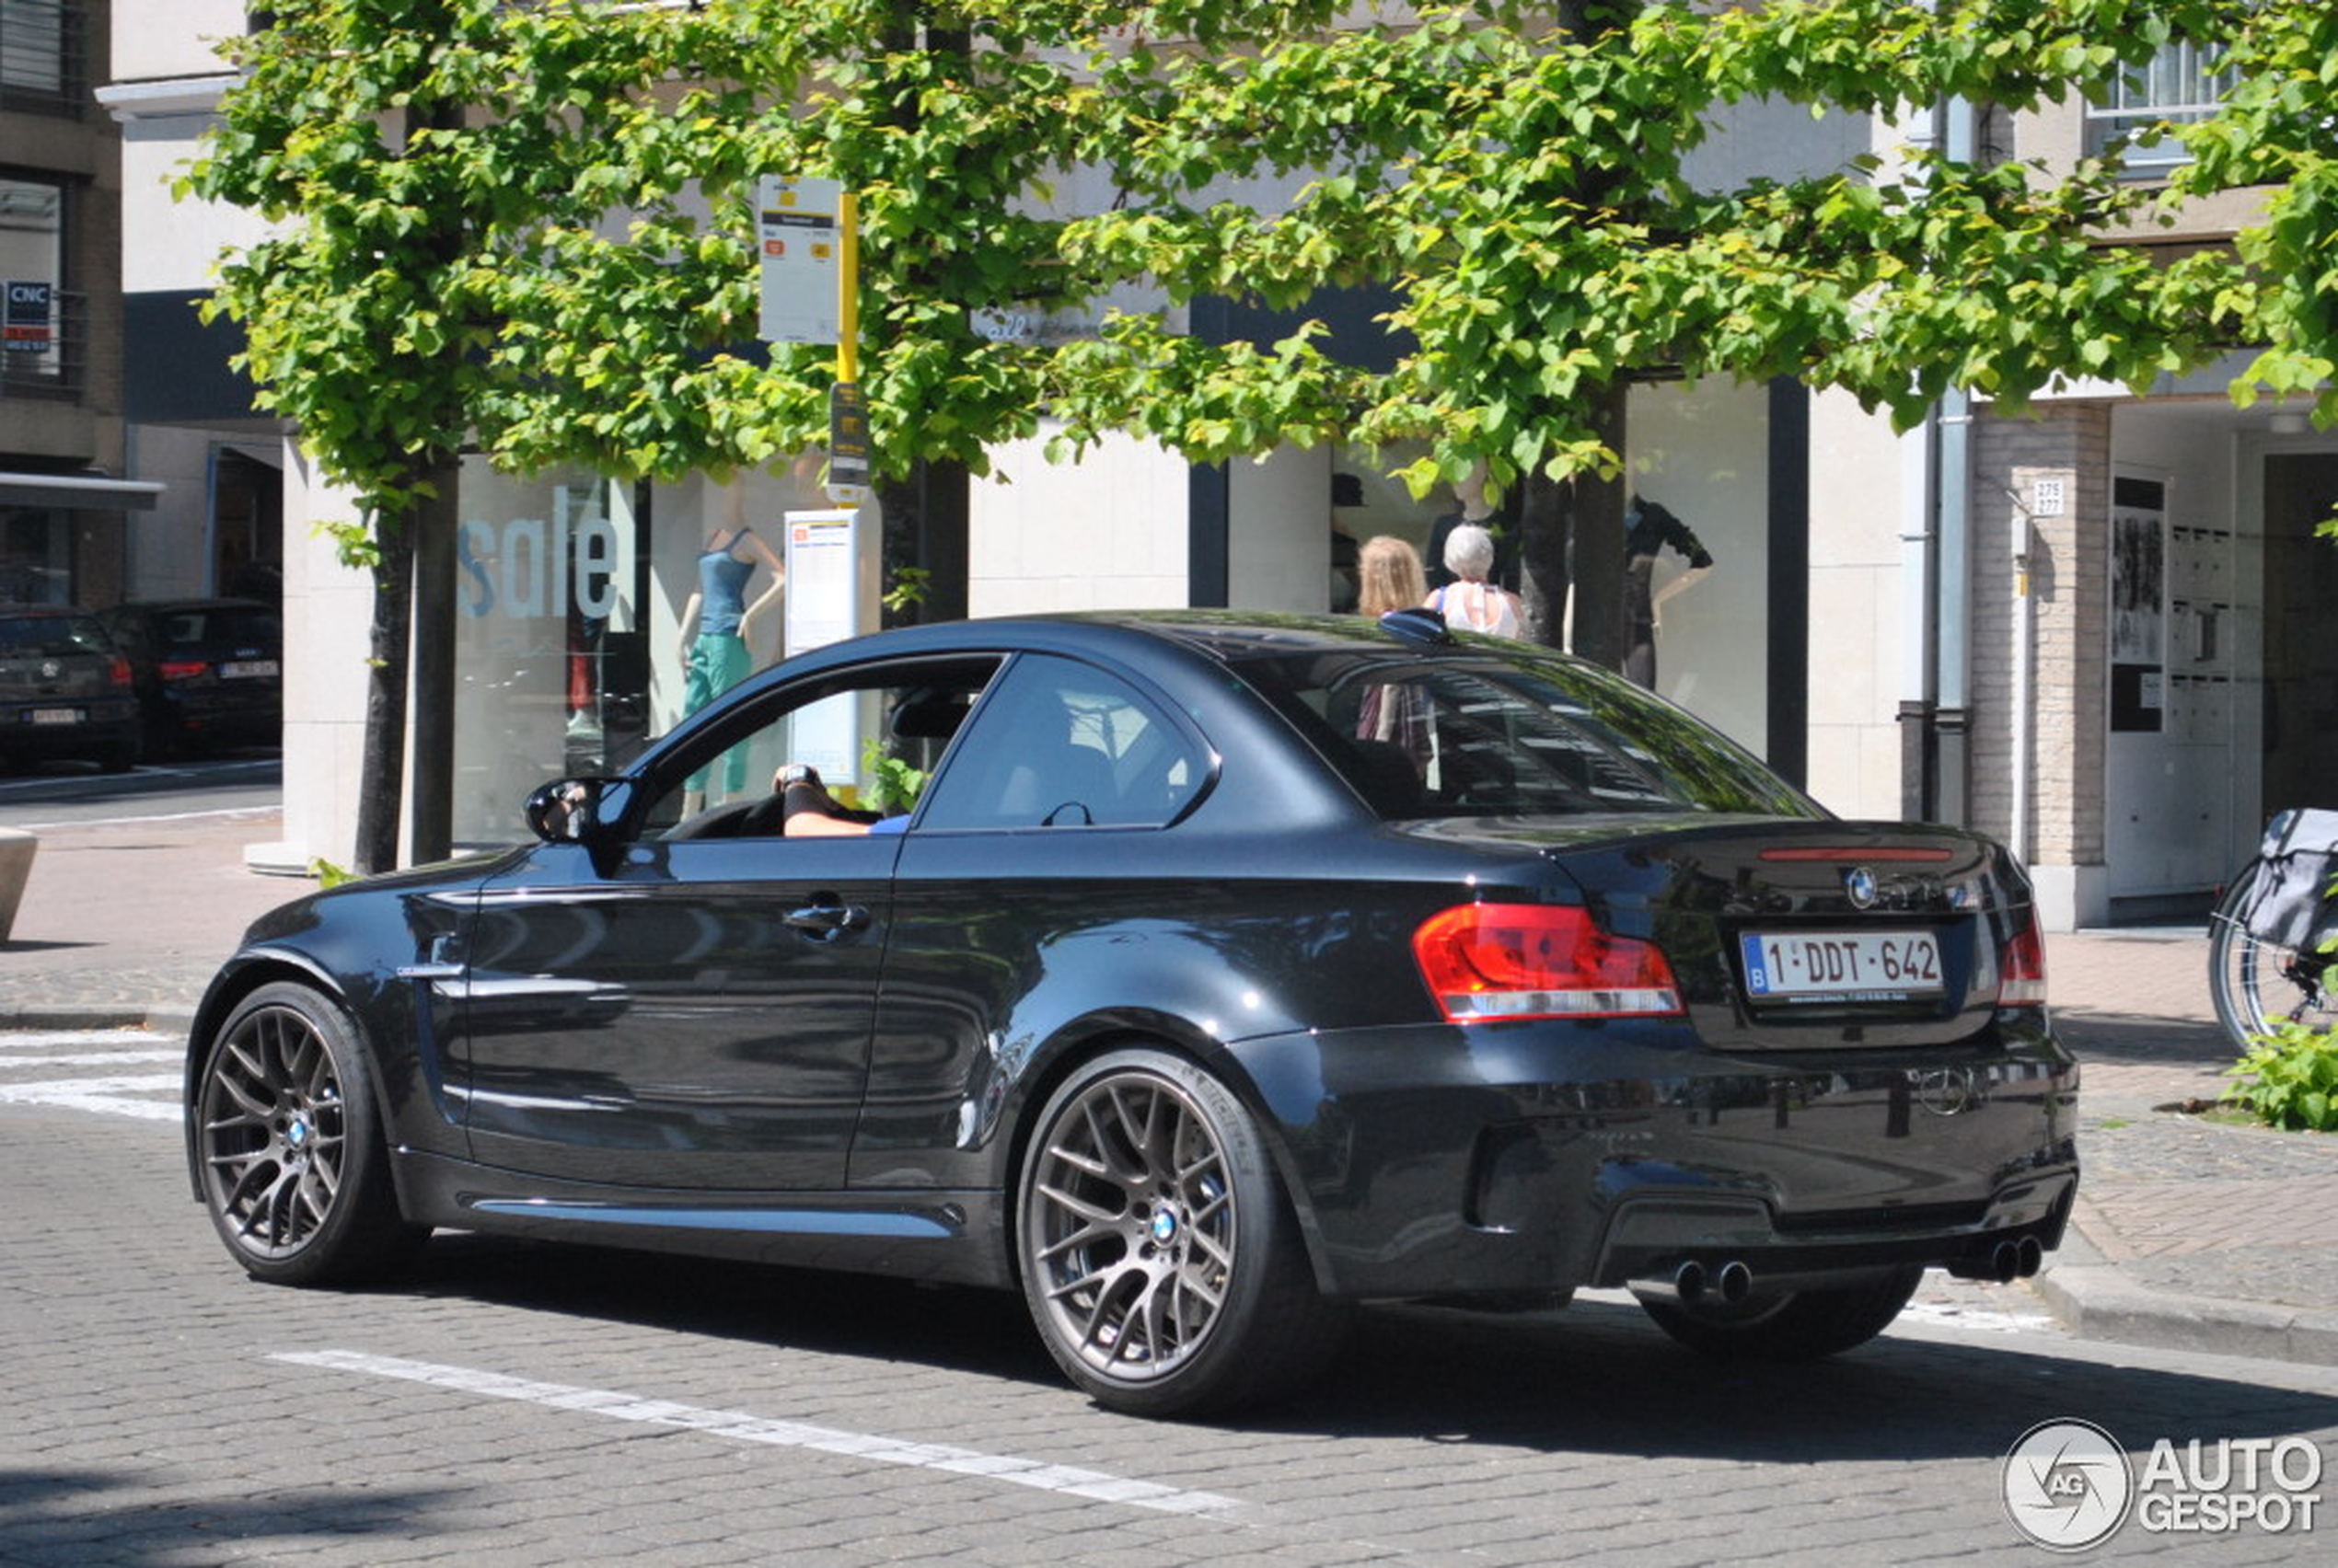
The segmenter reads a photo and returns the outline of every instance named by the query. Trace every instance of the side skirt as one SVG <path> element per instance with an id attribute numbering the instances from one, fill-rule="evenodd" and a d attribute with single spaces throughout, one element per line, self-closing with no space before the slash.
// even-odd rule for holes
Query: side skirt
<path id="1" fill-rule="evenodd" d="M 407 1147 L 395 1151 L 399 1192 L 411 1219 L 437 1228 L 896 1277 L 935 1283 L 1013 1288 L 1000 1194 L 993 1192 L 733 1193 L 600 1186 L 526 1176 Z"/>

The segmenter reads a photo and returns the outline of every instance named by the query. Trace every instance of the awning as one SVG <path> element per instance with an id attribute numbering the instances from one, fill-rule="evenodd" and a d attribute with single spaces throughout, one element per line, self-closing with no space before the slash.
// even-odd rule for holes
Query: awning
<path id="1" fill-rule="evenodd" d="M 124 480 L 102 478 L 0 471 L 0 505 L 112 511 L 155 509 L 166 487 L 162 482 Z"/>

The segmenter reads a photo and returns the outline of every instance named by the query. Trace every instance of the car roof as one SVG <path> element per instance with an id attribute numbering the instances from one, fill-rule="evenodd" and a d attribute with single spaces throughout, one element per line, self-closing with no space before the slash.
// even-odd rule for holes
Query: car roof
<path id="1" fill-rule="evenodd" d="M 1401 640 L 1364 617 L 1205 608 L 1071 612 L 978 618 L 897 628 L 828 646 L 787 663 L 797 672 L 822 663 L 857 663 L 866 659 L 917 654 L 1031 649 L 1111 654 L 1164 642 L 1215 663 L 1237 663 L 1250 657 L 1332 649 L 1388 647 Z"/>

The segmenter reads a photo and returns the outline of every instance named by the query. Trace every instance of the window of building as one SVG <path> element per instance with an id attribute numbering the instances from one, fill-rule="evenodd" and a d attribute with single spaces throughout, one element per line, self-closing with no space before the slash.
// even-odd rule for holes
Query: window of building
<path id="1" fill-rule="evenodd" d="M 2115 80 L 2104 102 L 2089 105 L 2086 113 L 2086 149 L 2089 156 L 2119 152 L 2131 176 L 2151 179 L 2191 160 L 2184 144 L 2169 135 L 2145 144 L 2136 140 L 2154 128 L 2194 122 L 2211 116 L 2233 85 L 2237 75 L 2224 64 L 2224 46 L 2173 41 L 2161 49 L 2151 61 Z"/>
<path id="2" fill-rule="evenodd" d="M 0 0 L 0 110 L 80 118 L 87 99 L 84 47 L 86 18 L 80 0 Z"/>
<path id="3" fill-rule="evenodd" d="M 65 316 L 77 302 L 63 293 L 64 190 L 59 184 L 0 172 L 0 393 L 52 391 L 65 385 L 71 339 Z"/>

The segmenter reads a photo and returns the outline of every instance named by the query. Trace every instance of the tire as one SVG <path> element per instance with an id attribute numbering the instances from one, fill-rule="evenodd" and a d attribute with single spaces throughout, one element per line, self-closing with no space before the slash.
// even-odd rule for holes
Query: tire
<path id="1" fill-rule="evenodd" d="M 1780 1361 L 1815 1360 L 1851 1349 L 1879 1335 L 1903 1310 L 1922 1279 L 1923 1267 L 1910 1264 L 1858 1285 L 1753 1297 L 1738 1304 L 1701 1303 L 1695 1306 L 1643 1299 L 1642 1307 L 1672 1339 L 1700 1353 L 1722 1358 Z"/>
<path id="2" fill-rule="evenodd" d="M 205 1206 L 230 1254 L 257 1280 L 294 1286 L 347 1285 L 378 1278 L 407 1260 L 429 1231 L 404 1219 L 398 1207 L 381 1122 L 353 1023 L 338 1006 L 307 986 L 282 982 L 259 988 L 233 1011 L 205 1051 L 190 1125 Z"/>
<path id="3" fill-rule="evenodd" d="M 1027 1305 L 1043 1342 L 1070 1379 L 1101 1405 L 1133 1415 L 1182 1416 L 1233 1408 L 1286 1389 L 1320 1369 L 1337 1349 L 1348 1315 L 1316 1289 L 1295 1218 L 1253 1117 L 1223 1083 L 1190 1062 L 1158 1049 L 1118 1049 L 1082 1066 L 1049 1097 L 1022 1163 L 1017 1195 L 1019 1266 Z"/>
<path id="4" fill-rule="evenodd" d="M 2210 931 L 2210 989 L 2218 1020 L 2238 1052 L 2247 1052 L 2260 1036 L 2283 1022 L 2294 1020 L 2322 1029 L 2338 1025 L 2338 996 L 2332 996 L 2331 973 L 2319 953 L 2307 953 L 2254 937 L 2243 925 L 2242 917 L 2252 900 L 2263 863 L 2254 860 L 2237 876 L 2212 917 Z M 2321 927 L 2312 939 L 2316 943 L 2330 931 Z"/>

